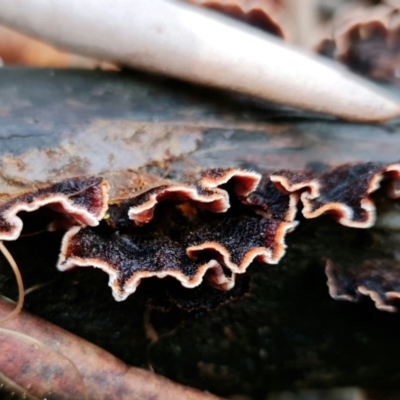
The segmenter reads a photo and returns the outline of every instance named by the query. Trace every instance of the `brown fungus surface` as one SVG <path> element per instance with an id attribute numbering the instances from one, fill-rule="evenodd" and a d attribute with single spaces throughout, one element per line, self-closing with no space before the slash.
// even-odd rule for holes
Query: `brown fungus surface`
<path id="1" fill-rule="evenodd" d="M 202 175 L 198 184 L 194 186 L 172 184 L 170 183 L 149 189 L 118 205 L 118 212 L 116 208 L 111 211 L 112 217 L 109 223 L 119 214 L 118 220 L 122 223 L 122 219 L 126 218 L 125 208 L 129 207 L 127 214 L 138 226 L 148 223 L 153 218 L 154 210 L 158 203 L 167 201 L 172 202 L 183 202 L 188 201 L 195 204 L 196 207 L 209 210 L 215 213 L 222 213 L 227 211 L 230 207 L 230 197 L 228 191 L 219 187 L 228 185 L 232 192 L 236 197 L 244 199 L 253 192 L 257 188 L 261 178 L 259 174 L 255 172 L 234 168 L 229 169 L 212 169 L 205 171 Z M 114 224 L 118 227 L 118 222 Z"/>
<path id="2" fill-rule="evenodd" d="M 398 7 L 381 5 L 370 8 L 357 8 L 337 18 L 332 38 L 324 38 L 317 47 L 317 52 L 330 58 L 334 58 L 338 61 L 346 65 L 355 72 L 373 79 L 384 81 L 396 81 L 400 66 L 400 16 Z"/>
<path id="3" fill-rule="evenodd" d="M 291 223 L 294 221 L 297 211 L 297 207 L 299 200 L 299 193 L 296 192 L 290 193 L 282 189 L 271 180 L 271 176 L 268 174 L 263 174 L 262 179 L 259 184 L 246 198 L 242 199 L 243 203 L 250 206 L 255 209 L 256 212 L 267 219 L 272 219 L 282 221 L 286 221 Z"/>
<path id="4" fill-rule="evenodd" d="M 375 223 L 375 207 L 369 195 L 378 189 L 382 180 L 386 178 L 389 180 L 388 193 L 389 197 L 399 197 L 395 182 L 400 181 L 400 164 L 371 163 L 349 164 L 340 166 L 319 174 L 310 172 L 278 171 L 271 176 L 271 180 L 282 190 L 290 193 L 295 192 L 301 192 L 301 200 L 303 204 L 303 214 L 305 218 L 314 218 L 326 213 L 331 214 L 341 225 L 358 228 L 369 228 Z"/>
<path id="5" fill-rule="evenodd" d="M 209 274 L 213 283 L 227 289 L 232 287 L 232 278 L 226 278 L 222 268 L 216 260 L 208 260 L 197 261 L 189 258 L 186 254 L 184 244 L 167 237 L 145 237 L 141 235 L 108 233 L 102 234 L 90 228 L 81 229 L 77 228 L 68 233 L 65 238 L 64 247 L 59 266 L 60 270 L 66 270 L 76 266 L 95 266 L 110 274 L 110 284 L 112 288 L 114 297 L 119 301 L 124 300 L 130 294 L 134 292 L 142 279 L 153 277 L 164 278 L 168 276 L 174 277 L 186 287 L 190 288 L 200 285 L 203 279 Z"/>
<path id="6" fill-rule="evenodd" d="M 281 19 L 282 9 L 278 2 L 270 0 L 186 0 L 187 2 L 207 8 L 223 14 L 235 19 L 243 22 L 283 39 L 286 37 L 285 29 L 283 28 Z"/>
<path id="7" fill-rule="evenodd" d="M 375 304 L 376 308 L 382 311 L 391 312 L 398 311 L 398 302 L 400 298 L 400 262 L 396 260 L 381 260 L 367 260 L 361 264 L 351 265 L 341 265 L 327 259 L 325 270 L 328 279 L 327 283 L 331 297 L 337 300 L 342 300 L 354 302 L 358 301 L 364 296 L 370 297 Z"/>
<path id="8" fill-rule="evenodd" d="M 292 195 L 282 194 L 270 185 L 272 195 L 261 187 L 271 184 L 268 179 L 258 188 L 261 176 L 256 173 L 238 169 L 208 170 L 201 178 L 198 185 L 192 187 L 173 184 L 153 188 L 118 204 L 111 205 L 107 217 L 100 227 L 95 229 L 74 227 L 65 235 L 58 266 L 62 271 L 78 266 L 95 266 L 108 273 L 114 297 L 118 300 L 123 300 L 136 290 L 142 279 L 153 277 L 175 277 L 184 287 L 195 288 L 205 281 L 211 286 L 223 291 L 231 290 L 235 284 L 235 274 L 244 273 L 252 261 L 257 260 L 269 263 L 277 263 L 285 251 L 284 238 L 286 233 L 294 228 L 295 204 L 291 201 Z M 280 211 L 271 214 L 274 218 L 266 218 L 262 215 L 276 204 Z M 132 215 L 146 217 L 141 219 L 139 225 Z"/>
<path id="9" fill-rule="evenodd" d="M 253 261 L 277 264 L 286 252 L 285 236 L 297 226 L 295 219 L 299 200 L 303 206 L 302 212 L 305 218 L 314 218 L 326 213 L 331 215 L 342 225 L 359 228 L 367 228 L 373 225 L 375 218 L 375 207 L 370 197 L 383 183 L 388 197 L 399 198 L 400 164 L 372 163 L 346 164 L 320 172 L 306 171 L 279 171 L 272 174 L 261 174 L 239 169 L 215 169 L 205 171 L 196 185 L 187 185 L 147 180 L 148 184 L 128 199 L 114 202 L 110 206 L 106 217 L 99 227 L 72 227 L 64 237 L 58 265 L 59 270 L 68 270 L 78 266 L 95 266 L 109 274 L 109 282 L 115 298 L 120 301 L 134 293 L 144 278 L 174 278 L 185 288 L 195 288 L 204 283 L 220 291 L 231 291 L 235 286 L 237 274 L 244 274 Z"/>
<path id="10" fill-rule="evenodd" d="M 123 204 L 129 207 L 127 214 L 138 226 L 148 223 L 153 217 L 155 208 L 158 203 L 166 201 L 173 202 L 180 202 L 191 201 L 201 208 L 205 208 L 217 213 L 226 212 L 230 206 L 228 197 L 226 192 L 218 189 L 214 190 L 209 190 L 181 185 L 162 185 L 133 198 Z"/>
<path id="11" fill-rule="evenodd" d="M 320 172 L 282 170 L 269 175 L 236 168 L 206 170 L 195 185 L 180 184 L 160 179 L 151 175 L 129 171 L 105 173 L 111 184 L 111 197 L 107 208 L 109 183 L 101 178 L 72 178 L 9 198 L 2 205 L 3 230 L 9 239 L 17 239 L 23 223 L 16 214 L 20 211 L 33 211 L 44 205 L 65 214 L 73 221 L 63 239 L 58 268 L 63 271 L 78 267 L 96 267 L 109 274 L 109 281 L 115 300 L 122 301 L 135 291 L 144 278 L 166 278 L 183 288 L 195 288 L 200 297 L 212 296 L 217 304 L 245 292 L 243 284 L 228 295 L 221 294 L 235 289 L 238 274 L 244 274 L 253 261 L 276 265 L 286 252 L 285 236 L 297 226 L 295 218 L 300 200 L 304 218 L 315 218 L 325 213 L 330 214 L 342 225 L 359 228 L 369 228 L 375 221 L 375 207 L 370 195 L 383 185 L 388 197 L 399 198 L 400 164 L 372 163 L 346 164 Z M 166 302 L 172 305 L 171 292 L 166 289 L 161 297 L 171 299 Z M 186 302 L 201 302 L 193 292 Z M 177 302 L 185 309 L 191 309 L 183 300 Z M 358 292 L 369 290 L 360 285 Z"/>
<path id="12" fill-rule="evenodd" d="M 17 214 L 21 212 L 30 212 L 35 211 L 44 206 L 66 215 L 76 224 L 96 226 L 103 217 L 107 209 L 108 195 L 108 191 L 109 187 L 108 183 L 99 177 L 80 177 L 76 178 L 69 178 L 57 183 L 45 185 L 35 189 L 31 189 L 9 196 L 4 196 L 0 201 L 0 240 L 14 240 L 18 238 L 21 232 L 23 226 L 23 222 Z"/>

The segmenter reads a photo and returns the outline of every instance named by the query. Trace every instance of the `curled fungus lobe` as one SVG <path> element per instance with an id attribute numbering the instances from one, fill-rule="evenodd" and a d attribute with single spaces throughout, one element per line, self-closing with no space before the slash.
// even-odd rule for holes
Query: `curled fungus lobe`
<path id="1" fill-rule="evenodd" d="M 301 203 L 304 218 L 314 218 L 326 213 L 346 227 L 367 228 L 373 225 L 375 220 L 375 207 L 370 197 L 382 184 L 390 198 L 400 197 L 397 185 L 400 180 L 400 164 L 371 163 L 341 165 L 322 172 L 285 170 L 262 174 L 237 168 L 206 170 L 194 186 L 150 178 L 140 190 L 121 197 L 113 186 L 114 177 L 109 182 L 97 177 L 84 177 L 72 178 L 45 186 L 8 198 L 0 206 L 0 237 L 4 240 L 16 240 L 22 229 L 22 221 L 17 214 L 21 211 L 33 211 L 44 205 L 65 215 L 63 225 L 66 229 L 57 266 L 60 271 L 89 266 L 99 268 L 109 275 L 109 284 L 116 300 L 121 301 L 136 291 L 142 280 L 150 277 L 175 278 L 184 288 L 194 288 L 204 284 L 223 292 L 228 292 L 234 288 L 239 274 L 243 274 L 254 260 L 269 264 L 277 264 L 286 252 L 285 236 L 297 227 L 296 214 Z M 57 227 L 57 218 L 49 226 Z"/>

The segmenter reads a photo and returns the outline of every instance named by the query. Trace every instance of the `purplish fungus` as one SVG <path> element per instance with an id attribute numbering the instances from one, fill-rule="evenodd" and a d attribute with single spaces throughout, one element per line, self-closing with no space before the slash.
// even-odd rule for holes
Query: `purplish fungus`
<path id="1" fill-rule="evenodd" d="M 281 38 L 285 38 L 286 34 L 279 17 L 281 13 L 282 9 L 275 1 L 263 0 L 185 0 L 188 2 L 216 11 L 260 29 L 273 35 Z"/>
<path id="2" fill-rule="evenodd" d="M 382 311 L 393 312 L 398 311 L 397 307 L 394 303 L 400 299 L 400 263 L 395 260 L 369 260 L 359 265 L 341 265 L 336 263 L 331 260 L 327 260 L 325 270 L 328 279 L 327 283 L 331 297 L 337 300 L 342 300 L 356 302 L 360 300 L 362 296 L 370 297 L 375 304 L 376 308 Z"/>
<path id="3" fill-rule="evenodd" d="M 295 218 L 301 202 L 304 218 L 314 218 L 325 213 L 331 214 L 341 225 L 358 228 L 370 228 L 375 220 L 375 207 L 370 195 L 382 185 L 388 197 L 395 199 L 399 197 L 400 164 L 368 163 L 346 164 L 320 172 L 286 170 L 263 174 L 236 168 L 206 170 L 195 185 L 176 183 L 137 173 L 106 173 L 110 183 L 100 178 L 72 178 L 6 199 L 2 204 L 3 239 L 15 240 L 22 229 L 22 222 L 16 214 L 20 211 L 32 211 L 44 205 L 67 215 L 69 220 L 62 244 L 58 267 L 62 272 L 77 267 L 97 267 L 107 273 L 114 298 L 120 302 L 136 291 L 142 280 L 153 277 L 165 278 L 166 288 L 161 297 L 171 304 L 171 278 L 187 289 L 196 289 L 200 296 L 207 293 L 222 302 L 229 298 L 241 296 L 243 292 L 236 290 L 237 296 L 217 294 L 231 291 L 235 286 L 238 274 L 244 274 L 253 260 L 269 264 L 277 264 L 286 252 L 285 235 L 294 230 L 298 223 Z M 360 283 L 356 288 L 361 294 L 372 289 Z M 127 190 L 122 183 L 129 174 L 131 189 Z M 188 296 L 186 303 L 199 304 L 195 297 Z M 185 308 L 184 301 L 176 301 Z M 347 292 L 336 296 L 349 296 Z M 331 282 L 335 275 L 330 272 Z"/>
<path id="4" fill-rule="evenodd" d="M 356 9 L 338 18 L 333 29 L 333 37 L 324 39 L 317 47 L 317 51 L 346 65 L 355 72 L 373 79 L 383 81 L 395 81 L 398 77 L 400 66 L 400 27 L 399 8 L 380 5 L 375 7 Z"/>
<path id="5" fill-rule="evenodd" d="M 24 189 L 11 195 L 3 194 L 0 200 L 0 240 L 14 240 L 18 238 L 21 232 L 23 223 L 17 214 L 22 211 L 29 212 L 35 211 L 44 206 L 47 206 L 58 212 L 66 215 L 79 224 L 91 226 L 96 226 L 103 217 L 107 209 L 109 184 L 101 178 L 97 177 L 79 177 L 67 179 L 57 183 Z"/>
<path id="6" fill-rule="evenodd" d="M 283 219 L 266 218 L 256 213 L 258 209 L 273 207 L 268 197 L 262 198 L 260 191 L 257 202 L 248 197 L 257 189 L 261 176 L 256 173 L 238 169 L 206 170 L 196 187 L 173 184 L 153 188 L 119 204 L 111 205 L 107 218 L 99 229 L 74 227 L 65 235 L 58 267 L 65 270 L 78 266 L 95 266 L 108 273 L 114 297 L 118 300 L 123 300 L 136 289 L 143 278 L 154 277 L 163 278 L 169 276 L 178 279 L 184 287 L 192 288 L 198 286 L 204 280 L 220 290 L 229 290 L 235 285 L 235 273 L 243 273 L 254 259 L 270 263 L 277 263 L 284 253 L 284 237 L 287 231 L 292 230 L 297 223 L 290 219 L 294 217 L 292 210 L 287 209 Z M 155 208 L 160 201 L 166 204 L 158 218 L 154 218 Z M 276 199 L 286 198 L 283 208 L 292 206 L 289 195 L 277 195 Z"/>

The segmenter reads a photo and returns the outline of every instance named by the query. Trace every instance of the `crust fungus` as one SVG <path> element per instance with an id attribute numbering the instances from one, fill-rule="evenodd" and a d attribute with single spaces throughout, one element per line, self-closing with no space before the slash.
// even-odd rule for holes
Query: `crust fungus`
<path id="1" fill-rule="evenodd" d="M 356 9 L 342 17 L 336 23 L 333 34 L 333 38 L 324 39 L 317 47 L 317 53 L 333 58 L 346 65 L 355 72 L 373 79 L 384 81 L 392 81 L 398 78 L 400 63 L 400 16 L 398 7 L 382 5 L 376 7 Z"/>
<path id="2" fill-rule="evenodd" d="M 2 194 L 0 202 L 0 240 L 14 240 L 18 238 L 22 229 L 22 221 L 17 214 L 22 211 L 31 212 L 37 210 L 43 206 L 47 206 L 58 212 L 66 215 L 79 224 L 91 226 L 97 226 L 107 210 L 109 183 L 98 177 L 77 177 L 63 180 L 63 181 L 49 185 L 42 185 L 41 187 L 28 189 L 16 194 L 10 195 Z"/>
<path id="3" fill-rule="evenodd" d="M 14 272 L 18 283 L 19 295 L 17 306 L 11 314 L 0 322 L 1 324 L 18 314 L 22 308 L 24 299 L 24 292 L 21 274 L 13 258 L 1 241 L 6 240 L 15 240 L 20 236 L 23 226 L 23 222 L 17 214 L 21 212 L 30 212 L 35 211 L 44 206 L 64 215 L 65 219 L 62 225 L 78 224 L 88 226 L 96 226 L 103 217 L 108 207 L 108 198 L 109 184 L 100 177 L 75 177 L 51 184 L 45 184 L 29 187 L 22 187 L 9 193 L 2 192 L 0 200 L 0 249 L 8 261 Z M 57 225 L 57 221 L 51 221 L 48 230 Z"/>
<path id="4" fill-rule="evenodd" d="M 359 265 L 342 266 L 327 259 L 325 270 L 328 279 L 327 283 L 331 297 L 337 300 L 342 300 L 356 302 L 360 300 L 362 296 L 369 296 L 378 310 L 390 312 L 396 312 L 398 309 L 395 304 L 400 298 L 400 262 L 393 260 L 369 260 Z"/>
<path id="5" fill-rule="evenodd" d="M 252 0 L 186 0 L 187 2 L 207 8 L 221 13 L 260 29 L 285 40 L 286 36 L 285 30 L 280 20 L 280 15 L 283 7 L 276 3 L 278 2 L 267 0 L 268 1 Z"/>
<path id="6" fill-rule="evenodd" d="M 142 279 L 150 277 L 174 277 L 186 288 L 198 287 L 202 281 L 222 291 L 228 291 L 235 287 L 236 274 L 243 274 L 254 260 L 270 264 L 277 264 L 285 252 L 285 235 L 296 227 L 295 217 L 299 200 L 303 205 L 303 213 L 306 218 L 314 218 L 324 213 L 332 214 L 340 224 L 351 227 L 368 228 L 374 223 L 375 209 L 369 195 L 378 189 L 382 180 L 389 196 L 396 198 L 399 194 L 393 183 L 400 181 L 400 164 L 365 163 L 344 165 L 321 173 L 284 171 L 264 175 L 239 169 L 211 170 L 204 172 L 197 185 L 192 186 L 170 183 L 144 190 L 132 198 L 110 206 L 107 218 L 99 228 L 72 228 L 64 238 L 58 269 L 65 270 L 78 266 L 96 266 L 109 274 L 114 297 L 118 300 L 123 300 L 137 289 Z"/>
<path id="7" fill-rule="evenodd" d="M 164 278 L 168 276 L 176 278 L 184 287 L 191 288 L 196 287 L 204 280 L 212 286 L 225 291 L 230 290 L 235 284 L 235 274 L 243 273 L 254 259 L 269 263 L 277 263 L 284 254 L 284 235 L 295 227 L 293 206 L 290 195 L 280 194 L 274 187 L 275 197 L 263 196 L 263 189 L 257 189 L 261 176 L 257 173 L 236 169 L 217 170 L 206 171 L 196 186 L 170 184 L 144 191 L 137 196 L 110 207 L 107 218 L 99 229 L 74 227 L 64 237 L 58 266 L 59 270 L 67 270 L 77 266 L 95 266 L 108 273 L 114 297 L 118 300 L 123 300 L 136 289 L 143 278 L 154 277 Z M 275 206 L 277 200 L 281 210 L 280 219 L 263 217 L 267 210 Z M 156 206 L 161 212 L 156 215 Z"/>
<path id="8" fill-rule="evenodd" d="M 296 192 L 301 192 L 301 200 L 303 204 L 303 214 L 305 218 L 314 218 L 326 213 L 331 214 L 341 225 L 357 228 L 369 228 L 375 223 L 375 207 L 369 196 L 380 187 L 380 182 L 386 178 L 390 181 L 386 186 L 388 196 L 394 198 L 400 197 L 395 182 L 400 180 L 400 164 L 385 164 L 376 162 L 352 164 L 343 165 L 321 173 L 284 171 L 276 172 L 271 176 L 271 180 L 283 190 L 289 193 Z"/>
<path id="9" fill-rule="evenodd" d="M 382 185 L 390 198 L 399 198 L 400 194 L 397 185 L 400 180 L 400 164 L 371 163 L 345 164 L 322 172 L 286 170 L 261 174 L 236 168 L 206 170 L 195 185 L 176 183 L 159 179 L 150 175 L 128 172 L 105 174 L 111 185 L 101 177 L 73 178 L 7 198 L 2 203 L 3 239 L 15 240 L 21 231 L 22 221 L 16 214 L 20 211 L 32 211 L 44 205 L 67 215 L 69 219 L 58 262 L 59 270 L 64 271 L 77 267 L 95 266 L 107 273 L 114 298 L 120 302 L 137 290 L 140 298 L 148 294 L 153 286 L 157 292 L 152 301 L 165 307 L 172 303 L 187 309 L 198 307 L 209 308 L 213 305 L 238 297 L 248 288 L 248 281 L 241 276 L 253 261 L 276 265 L 286 252 L 285 235 L 297 227 L 296 214 L 301 202 L 304 218 L 314 218 L 324 213 L 331 214 L 342 225 L 358 228 L 368 228 L 375 222 L 375 207 L 369 195 Z M 351 290 L 331 289 L 337 298 L 351 298 L 372 289 L 359 283 L 350 296 Z M 139 284 L 149 277 L 168 278 L 146 286 L 138 291 Z M 343 282 L 332 271 L 330 282 Z M 206 297 L 213 299 L 201 305 Z"/>

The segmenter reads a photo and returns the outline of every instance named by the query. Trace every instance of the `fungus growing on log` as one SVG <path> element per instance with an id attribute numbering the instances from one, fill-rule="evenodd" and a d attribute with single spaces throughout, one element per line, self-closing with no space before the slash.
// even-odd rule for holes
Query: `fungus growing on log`
<path id="1" fill-rule="evenodd" d="M 252 172 L 233 168 L 231 169 L 214 169 L 204 172 L 197 186 L 175 185 L 161 185 L 145 192 L 119 205 L 118 210 L 122 209 L 125 211 L 126 206 L 130 207 L 127 213 L 129 218 L 133 220 L 139 226 L 148 222 L 152 219 L 155 206 L 162 201 L 174 201 L 181 202 L 186 200 L 196 204 L 197 207 L 207 209 L 215 213 L 222 213 L 227 211 L 230 206 L 229 201 L 229 195 L 227 191 L 219 189 L 218 187 L 232 181 L 234 186 L 233 190 L 236 195 L 240 197 L 246 196 L 253 192 L 258 186 L 260 179 L 259 174 Z M 110 211 L 115 214 L 115 208 Z M 122 217 L 126 219 L 126 214 Z"/>
<path id="2" fill-rule="evenodd" d="M 79 224 L 91 226 L 96 226 L 103 217 L 107 209 L 109 184 L 100 177 L 77 177 L 63 180 L 63 181 L 49 185 L 42 185 L 38 188 L 31 188 L 12 195 L 2 194 L 0 201 L 0 240 L 14 240 L 18 238 L 21 232 L 23 223 L 17 214 L 22 211 L 30 212 L 37 210 L 43 206 L 47 206 L 58 212 L 66 215 Z"/>
<path id="3" fill-rule="evenodd" d="M 383 178 L 391 179 L 387 187 L 388 197 L 397 198 L 400 194 L 396 189 L 395 182 L 400 180 L 400 164 L 371 163 L 351 164 L 343 165 L 321 173 L 285 171 L 275 172 L 270 179 L 283 190 L 289 192 L 301 192 L 301 200 L 303 204 L 303 214 L 305 218 L 314 218 L 326 213 L 332 214 L 335 219 L 342 225 L 357 228 L 369 228 L 375 223 L 375 208 L 370 198 L 370 194 L 378 189 Z"/>
<path id="4" fill-rule="evenodd" d="M 0 250 L 8 261 L 15 274 L 18 285 L 19 293 L 18 303 L 14 311 L 6 318 L 0 321 L 0 325 L 17 315 L 22 308 L 24 299 L 24 292 L 22 278 L 17 265 L 12 256 L 4 246 L 1 240 L 15 240 L 20 236 L 23 226 L 23 222 L 17 214 L 21 212 L 33 212 L 44 206 L 65 215 L 61 225 L 57 219 L 49 222 L 48 229 L 52 231 L 57 225 L 66 226 L 78 224 L 88 226 L 96 226 L 103 217 L 108 207 L 108 198 L 109 184 L 100 177 L 77 177 L 63 180 L 60 182 L 27 187 L 22 184 L 20 188 L 14 188 L 10 193 L 2 192 L 0 202 Z"/>
<path id="5" fill-rule="evenodd" d="M 261 177 L 258 173 L 235 169 L 205 171 L 197 186 L 188 186 L 172 184 L 150 189 L 131 199 L 110 206 L 108 217 L 98 229 L 73 227 L 64 237 L 58 268 L 63 271 L 78 266 L 95 266 L 110 274 L 110 285 L 116 300 L 123 300 L 136 289 L 143 278 L 154 277 L 164 278 L 168 276 L 176 278 L 184 287 L 191 288 L 198 286 L 204 280 L 212 286 L 224 291 L 232 289 L 235 283 L 235 274 L 244 272 L 254 259 L 273 264 L 277 263 L 285 252 L 284 235 L 296 226 L 293 209 L 295 205 L 291 200 L 291 195 L 281 194 L 273 187 L 269 188 L 275 196 L 263 196 L 262 188 L 256 191 Z M 280 219 L 263 217 L 258 210 L 273 208 L 276 201 L 281 209 Z M 163 206 L 158 202 L 166 202 L 158 217 L 153 218 L 156 206 Z"/>
<path id="6" fill-rule="evenodd" d="M 342 225 L 368 229 L 375 221 L 375 208 L 369 197 L 371 193 L 378 189 L 381 181 L 387 177 L 386 188 L 389 196 L 396 198 L 399 194 L 393 183 L 400 180 L 400 164 L 364 163 L 343 165 L 321 173 L 284 171 L 263 175 L 238 169 L 216 170 L 206 171 L 195 186 L 171 184 L 145 190 L 133 198 L 111 205 L 106 219 L 99 228 L 73 228 L 65 235 L 58 267 L 61 271 L 80 266 L 95 266 L 108 273 L 114 297 L 118 300 L 123 300 L 135 291 L 143 278 L 154 277 L 174 277 L 185 287 L 193 289 L 204 281 L 222 291 L 231 290 L 235 284 L 235 274 L 243 274 L 254 259 L 269 264 L 277 264 L 285 252 L 285 237 L 298 223 L 294 220 L 299 199 L 303 204 L 303 213 L 306 218 L 314 218 L 324 213 L 330 213 Z"/>
<path id="7" fill-rule="evenodd" d="M 286 37 L 285 31 L 280 20 L 280 14 L 282 7 L 278 5 L 275 1 L 263 0 L 186 0 L 187 2 L 207 8 L 216 11 L 260 29 L 283 39 Z"/>
<path id="8" fill-rule="evenodd" d="M 157 293 L 150 302 L 166 308 L 173 304 L 186 309 L 205 308 L 242 296 L 249 286 L 240 276 L 240 284 L 236 286 L 240 274 L 244 274 L 253 260 L 269 264 L 277 264 L 286 252 L 285 236 L 297 226 L 295 219 L 300 201 L 304 218 L 314 218 L 326 213 L 331 214 L 341 224 L 349 227 L 370 228 L 375 220 L 375 207 L 370 196 L 382 183 L 388 198 L 399 199 L 400 164 L 369 163 L 344 164 L 321 172 L 285 170 L 262 174 L 236 168 L 206 170 L 195 185 L 181 184 L 159 179 L 151 175 L 129 172 L 105 173 L 110 183 L 100 178 L 73 178 L 13 197 L 3 203 L 4 232 L 10 232 L 8 239 L 17 239 L 23 225 L 16 213 L 21 210 L 32 211 L 45 204 L 73 218 L 64 236 L 57 268 L 62 271 L 85 266 L 97 267 L 107 273 L 114 298 L 120 302 L 136 291 L 143 278 L 165 278 L 165 289 L 159 290 L 163 283 L 149 284 L 138 292 L 141 298 L 154 287 Z M 367 293 L 368 287 L 361 284 L 351 293 Z M 352 297 L 341 289 L 330 289 L 337 296 Z M 198 288 L 188 295 L 184 288 Z M 340 281 L 332 271 L 330 280 Z M 206 296 L 213 300 L 201 305 Z M 180 294 L 173 300 L 177 285 Z"/>
<path id="9" fill-rule="evenodd" d="M 342 266 L 330 260 L 327 260 L 325 270 L 328 279 L 327 284 L 329 288 L 329 294 L 336 300 L 342 300 L 356 302 L 360 300 L 362 296 L 369 296 L 375 304 L 376 308 L 382 311 L 393 312 L 398 310 L 394 303 L 400 299 L 400 265 L 399 261 L 393 260 L 368 260 L 359 265 Z"/>
<path id="10" fill-rule="evenodd" d="M 317 52 L 330 58 L 334 58 L 340 62 L 346 65 L 352 70 L 360 74 L 376 80 L 387 81 L 397 80 L 400 66 L 400 27 L 399 8 L 379 5 L 381 6 L 364 9 L 355 9 L 353 13 L 347 14 L 341 18 L 336 22 L 332 38 L 325 38 L 317 47 Z"/>

